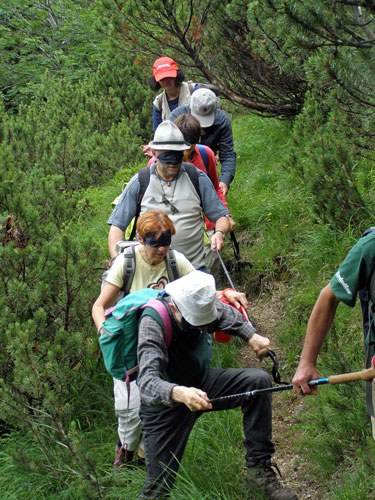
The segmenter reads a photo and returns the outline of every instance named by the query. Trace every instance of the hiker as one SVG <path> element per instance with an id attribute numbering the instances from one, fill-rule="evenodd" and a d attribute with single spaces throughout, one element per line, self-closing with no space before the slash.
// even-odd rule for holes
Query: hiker
<path id="1" fill-rule="evenodd" d="M 205 412 L 242 407 L 246 453 L 247 479 L 252 490 L 265 492 L 272 500 L 296 500 L 296 495 L 280 485 L 272 468 L 271 457 L 275 449 L 271 440 L 272 414 L 270 393 L 246 399 L 232 399 L 211 404 L 209 400 L 218 397 L 272 386 L 268 374 L 262 370 L 253 368 L 237 369 L 210 369 L 207 353 L 206 333 L 218 330 L 237 336 L 248 342 L 256 354 L 270 346 L 269 339 L 257 334 L 252 324 L 246 321 L 238 311 L 216 299 L 214 277 L 199 271 L 195 271 L 168 284 L 165 289 L 166 295 L 159 299 L 166 302 L 172 322 L 172 339 L 167 349 L 164 332 L 153 309 L 146 307 L 139 322 L 138 353 L 139 370 L 138 383 L 141 400 L 140 414 L 144 434 L 147 478 L 139 499 L 164 497 L 170 493 L 189 436 L 196 419 Z"/>
<path id="2" fill-rule="evenodd" d="M 366 363 L 367 368 L 371 367 L 371 360 L 374 353 L 375 328 L 374 323 L 374 311 L 369 302 L 369 285 L 374 274 L 375 250 L 375 231 L 371 229 L 367 231 L 351 249 L 330 282 L 322 289 L 313 309 L 308 322 L 304 344 L 299 363 L 293 379 L 293 390 L 304 395 L 317 394 L 317 386 L 309 387 L 308 380 L 318 379 L 319 375 L 316 366 L 317 358 L 325 338 L 329 331 L 335 316 L 338 305 L 341 301 L 348 306 L 354 307 L 356 303 L 357 293 L 361 302 L 365 343 Z M 371 416 L 373 436 L 375 440 L 375 426 L 373 402 L 373 382 L 366 382 L 366 390 L 367 410 Z"/>
<path id="3" fill-rule="evenodd" d="M 139 207 L 141 215 L 150 209 L 160 208 L 167 213 L 174 223 L 176 231 L 172 238 L 172 247 L 184 254 L 196 269 L 206 269 L 203 251 L 203 227 L 201 215 L 203 211 L 210 221 L 215 223 L 215 232 L 211 239 L 211 251 L 220 251 L 224 245 L 224 237 L 230 227 L 228 219 L 230 213 L 220 200 L 208 176 L 194 167 L 182 161 L 183 157 L 183 151 L 189 149 L 181 132 L 175 124 L 169 121 L 161 123 L 155 132 L 154 139 L 149 144 L 157 158 L 157 163 L 148 168 L 141 169 L 128 183 L 110 217 L 108 221 L 110 228 L 108 240 L 110 254 L 112 258 L 116 255 L 115 246 L 117 242 L 123 239 L 125 229 L 136 215 Z M 140 200 L 141 182 L 145 190 Z M 143 183 L 143 175 L 147 176 L 147 183 Z"/>
<path id="4" fill-rule="evenodd" d="M 183 161 L 191 163 L 197 168 L 205 173 L 210 179 L 220 199 L 228 209 L 228 206 L 225 197 L 221 188 L 219 182 L 216 164 L 215 155 L 211 149 L 207 146 L 198 144 L 200 138 L 201 130 L 199 121 L 193 116 L 189 114 L 184 114 L 178 116 L 174 122 L 182 132 L 186 143 L 190 144 L 190 148 L 183 151 Z M 210 247 L 210 241 L 215 229 L 215 224 L 210 222 L 204 215 L 204 220 L 206 228 L 207 242 L 205 237 L 204 251 L 206 259 L 206 266 L 209 273 L 217 276 L 219 271 L 220 265 L 216 252 L 211 252 Z M 232 217 L 228 216 L 228 221 L 230 225 L 230 230 L 233 230 L 235 223 Z M 154 155 L 149 161 L 147 165 L 150 166 L 158 159 Z"/>
<path id="5" fill-rule="evenodd" d="M 167 265 L 171 238 L 175 233 L 175 228 L 171 220 L 166 213 L 160 210 L 150 210 L 140 217 L 137 222 L 137 238 L 139 245 L 134 248 L 135 268 L 132 281 L 128 285 L 129 293 L 146 288 L 163 290 L 169 281 L 192 272 L 194 268 L 186 258 L 180 253 L 174 250 L 173 257 L 176 263 L 176 272 L 170 278 Z M 129 409 L 128 408 L 128 394 L 126 383 L 114 378 L 115 411 L 118 418 L 118 430 L 119 440 L 115 452 L 115 469 L 132 461 L 134 452 L 138 446 L 138 464 L 142 464 L 144 457 L 143 439 L 141 439 L 141 424 L 138 413 L 139 409 L 139 393 L 135 380 L 131 382 Z M 112 265 L 106 278 L 106 282 L 92 309 L 92 315 L 99 333 L 105 317 L 105 311 L 115 303 L 119 293 L 123 288 L 125 279 L 124 272 L 125 260 L 130 259 L 132 252 L 125 252 L 118 255 Z M 240 303 L 246 308 L 248 304 L 244 294 L 227 289 L 218 293 L 223 295 L 237 307 Z"/>
<path id="6" fill-rule="evenodd" d="M 153 130 L 155 131 L 162 121 L 167 120 L 171 112 L 179 106 L 190 104 L 191 95 L 199 86 L 198 84 L 184 82 L 184 73 L 178 67 L 175 61 L 169 57 L 162 57 L 155 60 L 153 67 L 153 74 L 149 80 L 149 85 L 151 89 L 155 91 L 161 88 L 164 90 L 155 98 L 153 105 Z"/>
<path id="7" fill-rule="evenodd" d="M 202 129 L 202 133 L 199 142 L 210 147 L 214 152 L 219 154 L 219 158 L 221 165 L 221 174 L 219 182 L 225 196 L 227 194 L 230 184 L 235 176 L 236 162 L 236 155 L 234 149 L 232 129 L 230 120 L 226 113 L 218 107 L 218 99 L 212 90 L 204 88 L 199 88 L 191 96 L 190 104 L 177 107 L 170 115 L 168 119 L 174 122 L 179 115 L 188 113 L 193 115 L 200 123 Z"/>

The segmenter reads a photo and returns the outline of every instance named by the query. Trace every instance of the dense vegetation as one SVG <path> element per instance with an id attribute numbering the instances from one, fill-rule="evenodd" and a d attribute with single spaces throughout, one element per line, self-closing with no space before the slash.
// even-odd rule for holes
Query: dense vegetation
<path id="1" fill-rule="evenodd" d="M 146 87 L 152 61 L 163 50 L 185 64 L 186 74 L 218 84 L 233 103 L 222 103 L 232 116 L 239 168 L 229 196 L 244 259 L 254 264 L 233 277 L 249 294 L 273 294 L 273 282 L 285 283 L 285 316 L 275 331 L 285 358 L 284 376 L 293 376 L 309 314 L 320 288 L 326 283 L 350 247 L 374 219 L 373 138 L 373 2 L 317 1 L 180 1 L 124 2 L 13 0 L 0 7 L 0 87 L 3 93 L 0 118 L 0 307 L 0 357 L 1 495 L 16 499 L 136 498 L 143 482 L 143 471 L 136 469 L 114 478 L 111 468 L 116 431 L 111 398 L 111 381 L 104 371 L 89 310 L 97 294 L 102 259 L 106 259 L 107 220 L 111 202 L 135 168 L 143 164 L 139 145 L 150 139 L 152 92 Z M 303 412 L 296 416 L 293 444 L 323 483 L 331 484 L 329 499 L 372 498 L 373 448 L 361 384 L 321 390 L 319 399 L 306 398 Z M 245 491 L 239 481 L 242 465 L 240 413 L 232 411 L 202 419 L 190 440 L 174 499 L 242 499 Z M 342 307 L 319 362 L 322 375 L 360 368 L 362 351 L 359 312 Z M 215 363 L 232 366 L 237 355 L 237 344 L 215 348 Z M 244 110 L 293 120 L 279 120 L 243 115 Z"/>

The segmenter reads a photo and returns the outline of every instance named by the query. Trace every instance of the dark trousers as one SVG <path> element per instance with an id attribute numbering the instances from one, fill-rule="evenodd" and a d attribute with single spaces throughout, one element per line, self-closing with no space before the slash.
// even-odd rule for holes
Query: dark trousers
<path id="1" fill-rule="evenodd" d="M 189 435 L 197 418 L 205 412 L 200 411 L 192 412 L 182 403 L 172 407 L 152 407 L 141 404 L 140 414 L 142 421 L 146 458 L 146 469 L 147 475 L 146 482 L 139 499 L 150 498 L 168 498 L 168 494 L 173 485 L 174 479 L 184 452 Z M 243 414 L 243 422 L 247 463 L 253 460 L 269 459 L 274 451 L 272 440 L 272 420 L 271 393 L 244 399 L 236 399 L 214 403 L 212 411 L 231 409 L 241 406 Z M 271 383 L 267 373 L 261 370 L 249 368 L 250 369 L 211 369 L 207 378 L 200 388 L 212 399 L 217 397 L 269 387 Z"/>

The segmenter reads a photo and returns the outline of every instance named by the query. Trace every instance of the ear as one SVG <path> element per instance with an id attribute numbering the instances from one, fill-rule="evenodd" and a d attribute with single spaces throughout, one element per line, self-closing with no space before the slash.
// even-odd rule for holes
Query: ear
<path id="1" fill-rule="evenodd" d="M 140 243 L 144 245 L 144 241 L 142 237 L 141 238 L 139 234 L 137 234 L 136 237 L 137 241 L 141 242 Z"/>

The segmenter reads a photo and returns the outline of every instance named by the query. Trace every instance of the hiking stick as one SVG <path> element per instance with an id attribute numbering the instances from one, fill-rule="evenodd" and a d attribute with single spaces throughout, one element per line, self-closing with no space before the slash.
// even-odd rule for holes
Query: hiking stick
<path id="1" fill-rule="evenodd" d="M 217 250 L 218 257 L 224 272 L 232 289 L 236 291 L 236 287 L 235 287 L 230 275 L 225 265 L 222 257 L 220 251 Z M 261 360 L 268 355 L 269 355 L 269 353 L 267 349 L 261 349 L 256 355 L 259 360 Z M 251 324 L 251 323 L 246 310 L 244 306 L 241 304 L 240 306 L 240 310 L 244 317 L 247 322 Z"/>
<path id="2" fill-rule="evenodd" d="M 342 383 L 346 383 L 360 380 L 369 381 L 375 378 L 375 368 L 373 367 L 361 371 L 330 376 L 326 378 L 311 380 L 308 383 L 309 386 L 314 386 L 327 384 L 334 385 Z M 293 388 L 293 384 L 287 384 L 279 386 L 262 389 L 258 389 L 251 391 L 215 398 L 208 401 L 211 403 L 233 399 L 251 397 L 260 394 L 289 390 Z M 374 367 L 374 360 L 373 365 Z"/>
<path id="3" fill-rule="evenodd" d="M 236 287 L 235 287 L 228 271 L 225 265 L 220 252 L 221 251 L 217 250 L 218 257 L 224 272 L 228 280 L 231 287 L 232 288 L 236 291 Z"/>

